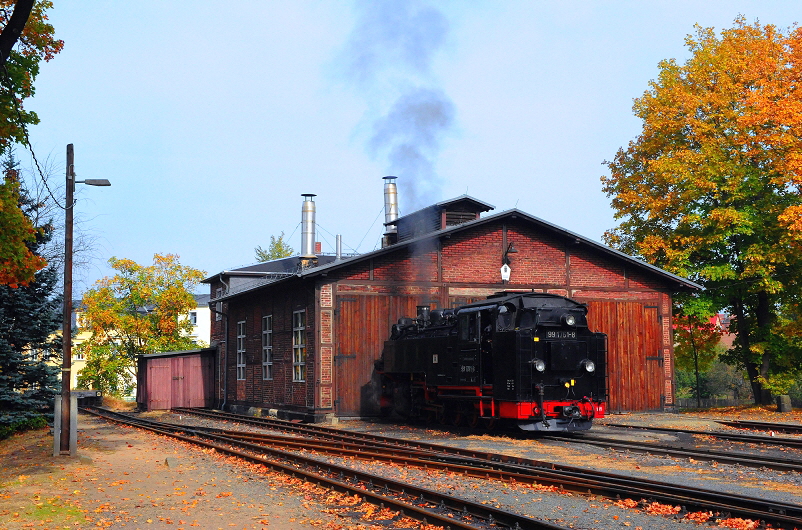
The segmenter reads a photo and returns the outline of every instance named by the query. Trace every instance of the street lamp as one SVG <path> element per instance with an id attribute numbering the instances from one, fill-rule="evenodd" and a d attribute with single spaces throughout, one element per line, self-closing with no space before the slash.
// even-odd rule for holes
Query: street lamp
<path id="1" fill-rule="evenodd" d="M 71 382 L 72 324 L 72 276 L 73 254 L 73 223 L 74 191 L 76 182 L 94 186 L 111 186 L 110 182 L 106 179 L 89 179 L 81 181 L 75 181 L 73 144 L 67 144 L 65 224 L 64 290 L 62 340 L 63 352 L 60 426 L 59 451 L 61 455 L 76 455 L 76 439 L 71 424 L 71 414 L 70 391 Z"/>

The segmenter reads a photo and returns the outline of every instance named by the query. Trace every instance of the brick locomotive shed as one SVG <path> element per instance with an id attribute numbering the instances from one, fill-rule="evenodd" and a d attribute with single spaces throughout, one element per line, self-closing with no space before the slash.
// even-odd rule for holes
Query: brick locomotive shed
<path id="1" fill-rule="evenodd" d="M 696 284 L 515 209 L 482 216 L 494 207 L 466 195 L 388 221 L 384 248 L 347 259 L 315 255 L 307 249 L 299 255 L 217 274 L 206 279 L 212 294 L 212 345 L 217 347 L 216 405 L 226 409 L 318 421 L 328 417 L 350 418 L 377 415 L 379 388 L 373 368 L 394 323 L 402 316 L 415 316 L 418 304 L 442 309 L 482 299 L 502 290 L 521 290 L 561 294 L 587 304 L 590 329 L 608 334 L 608 411 L 666 411 L 674 408 L 672 293 L 699 288 Z M 503 281 L 499 270 L 506 259 L 511 270 L 508 282 Z M 304 202 L 304 216 L 314 204 L 309 194 Z"/>

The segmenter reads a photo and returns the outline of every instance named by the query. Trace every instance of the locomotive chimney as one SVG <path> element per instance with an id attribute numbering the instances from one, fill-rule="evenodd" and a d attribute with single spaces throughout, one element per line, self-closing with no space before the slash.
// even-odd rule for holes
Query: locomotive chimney
<path id="1" fill-rule="evenodd" d="M 313 194 L 302 194 L 304 201 L 302 205 L 302 241 L 300 257 L 303 263 L 316 259 L 315 251 L 315 204 L 313 198 L 317 195 Z"/>
<path id="2" fill-rule="evenodd" d="M 397 241 L 397 231 L 395 223 L 399 216 L 398 203 L 398 197 L 396 181 L 396 176 L 386 176 L 382 178 L 385 180 L 384 189 L 385 213 L 385 232 L 382 243 L 383 247 L 393 244 Z"/>
<path id="3" fill-rule="evenodd" d="M 430 305 L 420 305 L 416 306 L 417 312 L 417 318 L 421 325 L 425 327 L 429 324 L 430 320 Z"/>

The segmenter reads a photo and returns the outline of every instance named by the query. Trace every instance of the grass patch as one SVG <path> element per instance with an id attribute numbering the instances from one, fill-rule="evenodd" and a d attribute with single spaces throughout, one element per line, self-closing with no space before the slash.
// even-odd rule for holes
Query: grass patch
<path id="1" fill-rule="evenodd" d="M 59 523 L 63 522 L 67 522 L 72 519 L 83 519 L 84 516 L 83 511 L 76 507 L 65 503 L 57 497 L 47 499 L 43 502 L 36 501 L 30 508 L 23 510 L 26 516 L 38 521 Z"/>

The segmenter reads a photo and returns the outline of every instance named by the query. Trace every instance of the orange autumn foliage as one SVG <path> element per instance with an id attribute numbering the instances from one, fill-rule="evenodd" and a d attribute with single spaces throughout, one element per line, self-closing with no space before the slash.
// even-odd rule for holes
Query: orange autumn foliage
<path id="1" fill-rule="evenodd" d="M 28 243 L 33 242 L 36 236 L 36 229 L 28 218 L 19 207 L 19 184 L 14 176 L 15 170 L 7 171 L 5 182 L 0 183 L 0 231 L 4 234 L 0 238 L 0 285 L 6 285 L 14 288 L 27 285 L 33 280 L 36 272 L 45 267 L 47 263 L 42 257 L 35 254 L 28 248 Z"/>
<path id="2" fill-rule="evenodd" d="M 771 275 L 802 252 L 802 29 L 796 28 L 786 35 L 773 26 L 750 25 L 738 17 L 733 28 L 722 31 L 719 38 L 711 28 L 696 27 L 696 34 L 685 39 L 692 56 L 683 66 L 671 59 L 660 62 L 660 75 L 641 98 L 636 99 L 633 110 L 643 121 L 642 133 L 607 164 L 611 174 L 601 178 L 621 225 L 604 236 L 609 244 L 640 256 L 677 274 L 703 279 L 760 278 L 764 288 L 782 288 Z M 724 251 L 738 256 L 743 267 L 723 267 L 723 261 L 714 258 Z"/>
<path id="3" fill-rule="evenodd" d="M 25 143 L 25 125 L 39 123 L 37 114 L 23 109 L 23 101 L 34 94 L 33 82 L 38 74 L 40 61 L 48 61 L 61 51 L 63 42 L 54 38 L 54 27 L 48 23 L 46 11 L 53 7 L 50 1 L 38 1 L 34 5 L 23 30 L 1 72 L 2 76 L 0 95 L 0 153 L 4 152 L 15 143 Z M 7 172 L 5 182 L 0 183 L 0 285 L 15 287 L 28 285 L 34 278 L 35 273 L 46 266 L 45 260 L 29 251 L 28 244 L 35 238 L 36 229 L 21 210 L 19 203 L 19 185 L 15 175 L 10 176 Z M 15 2 L 11 0 L 0 0 L 0 30 L 5 28 L 14 9 Z"/>
<path id="4" fill-rule="evenodd" d="M 703 285 L 705 291 L 698 294 L 714 308 L 731 311 L 737 340 L 726 361 L 746 367 L 756 404 L 770 402 L 770 392 L 780 387 L 769 382 L 800 362 L 796 359 L 780 359 L 791 354 L 788 337 L 774 325 L 780 310 L 802 297 L 802 85 L 802 27 L 782 30 L 738 17 L 733 27 L 719 32 L 698 26 L 685 40 L 691 57 L 682 65 L 671 59 L 660 62 L 658 77 L 649 83 L 649 89 L 634 102 L 633 111 L 642 121 L 642 132 L 606 164 L 611 174 L 602 177 L 603 190 L 611 199 L 619 225 L 605 234 L 607 244 Z"/>

